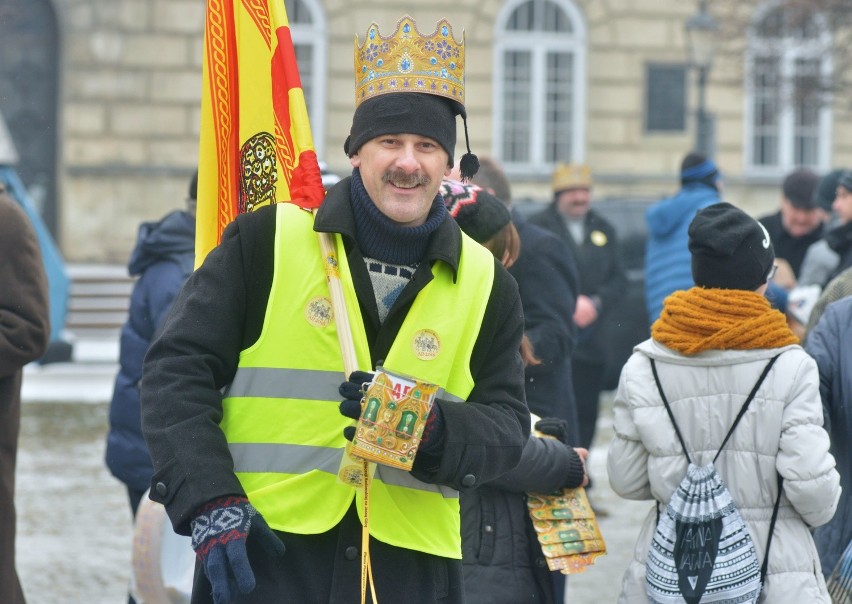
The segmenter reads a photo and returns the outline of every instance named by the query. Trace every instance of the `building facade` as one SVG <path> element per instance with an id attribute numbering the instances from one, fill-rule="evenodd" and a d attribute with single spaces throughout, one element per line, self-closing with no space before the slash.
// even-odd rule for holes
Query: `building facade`
<path id="1" fill-rule="evenodd" d="M 446 16 L 466 42 L 466 98 L 472 151 L 499 159 L 512 179 L 515 197 L 548 200 L 550 175 L 555 161 L 580 161 L 592 166 L 596 196 L 660 196 L 676 190 L 679 161 L 695 145 L 696 72 L 688 66 L 685 22 L 697 11 L 697 3 L 678 0 L 375 0 L 356 4 L 347 0 L 286 0 L 318 155 L 337 174 L 351 170 L 342 149 L 354 109 L 353 42 L 375 20 L 383 33 L 391 33 L 399 16 L 411 13 L 423 33 L 431 33 L 438 19 Z M 139 221 L 154 219 L 183 204 L 187 182 L 197 162 L 203 26 L 206 3 L 202 0 L 1 0 L 0 5 L 0 107 L 20 156 L 19 170 L 69 262 L 126 262 Z M 705 88 L 715 156 L 725 176 L 725 198 L 754 214 L 771 211 L 777 205 L 783 175 L 802 164 L 821 172 L 852 164 L 852 131 L 847 100 L 820 93 L 815 82 L 831 74 L 833 63 L 830 20 L 818 14 L 792 20 L 776 2 L 743 1 L 722 12 L 717 1 L 709 5 L 719 23 L 737 26 L 719 31 L 720 44 Z"/>

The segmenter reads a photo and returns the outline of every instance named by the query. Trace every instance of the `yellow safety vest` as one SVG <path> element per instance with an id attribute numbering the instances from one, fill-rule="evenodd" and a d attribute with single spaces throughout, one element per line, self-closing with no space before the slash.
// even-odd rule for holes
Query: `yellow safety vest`
<path id="1" fill-rule="evenodd" d="M 221 427 L 229 443 L 237 475 L 251 502 L 275 530 L 303 534 L 327 532 L 341 521 L 357 491 L 337 479 L 346 443 L 341 431 L 353 421 L 340 414 L 338 387 L 345 377 L 324 265 L 311 213 L 284 202 L 277 207 L 273 281 L 261 335 L 256 343 L 241 352 L 238 370 L 224 397 Z M 464 402 L 475 385 L 469 369 L 472 350 L 478 335 L 493 282 L 494 260 L 487 250 L 463 234 L 461 259 L 455 284 L 452 268 L 441 260 L 433 264 L 434 277 L 417 296 L 385 360 L 385 369 L 440 385 L 439 398 Z M 421 482 L 405 471 L 378 464 L 370 489 L 370 534 L 382 542 L 443 557 L 461 558 L 458 492 L 448 487 Z M 333 237 L 359 369 L 373 370 L 365 332 L 341 237 Z M 363 500 L 357 497 L 358 513 L 363 518 Z"/>

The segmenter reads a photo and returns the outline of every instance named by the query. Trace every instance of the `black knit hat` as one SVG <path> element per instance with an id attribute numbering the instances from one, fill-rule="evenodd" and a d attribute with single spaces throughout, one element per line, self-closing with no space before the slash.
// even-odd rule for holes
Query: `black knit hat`
<path id="1" fill-rule="evenodd" d="M 484 243 L 493 237 L 511 221 L 511 215 L 502 201 L 479 186 L 454 181 L 444 180 L 441 185 L 439 191 L 451 216 L 455 219 L 462 231 L 479 243 Z"/>
<path id="2" fill-rule="evenodd" d="M 817 206 L 815 198 L 815 194 L 819 180 L 818 175 L 809 169 L 801 168 L 792 172 L 785 177 L 782 186 L 782 191 L 785 198 L 795 207 L 801 209 L 815 209 Z"/>
<path id="3" fill-rule="evenodd" d="M 703 287 L 754 291 L 765 282 L 775 259 L 774 249 L 768 233 L 760 223 L 741 210 L 726 202 L 721 202 L 700 210 L 690 224 L 688 230 L 689 241 L 688 246 L 692 256 L 692 274 L 696 285 Z"/>
<path id="4" fill-rule="evenodd" d="M 407 92 L 386 94 L 369 99 L 360 104 L 355 112 L 350 132 L 344 144 L 344 150 L 350 158 L 367 142 L 380 135 L 405 133 L 416 134 L 434 139 L 449 155 L 448 167 L 454 166 L 454 152 L 456 140 L 456 115 L 466 116 L 463 106 L 446 98 L 431 94 Z"/>

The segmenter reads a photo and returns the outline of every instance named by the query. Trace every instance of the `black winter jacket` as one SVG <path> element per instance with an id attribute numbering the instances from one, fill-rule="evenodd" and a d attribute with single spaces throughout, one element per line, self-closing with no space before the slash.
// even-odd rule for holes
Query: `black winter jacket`
<path id="1" fill-rule="evenodd" d="M 579 287 L 577 269 L 569 247 L 552 233 L 527 221 L 518 212 L 512 212 L 512 220 L 518 231 L 521 242 L 520 255 L 508 271 L 516 279 L 524 309 L 525 331 L 541 364 L 527 366 L 525 370 L 527 404 L 531 412 L 541 417 L 558 417 L 567 421 L 572 432 L 570 442 L 579 442 L 572 376 L 571 359 L 576 339 L 576 328 L 572 319 Z"/>
<path id="2" fill-rule="evenodd" d="M 616 306 L 624 294 L 628 282 L 621 258 L 617 235 L 614 227 L 592 209 L 587 213 L 584 224 L 585 235 L 582 245 L 577 245 L 568 231 L 564 220 L 553 202 L 548 208 L 530 217 L 530 222 L 551 231 L 568 244 L 576 263 L 579 274 L 579 293 L 597 299 L 600 304 L 598 320 L 580 333 L 573 358 L 593 363 L 605 363 L 607 356 L 607 332 L 605 328 L 608 310 Z"/>
<path id="3" fill-rule="evenodd" d="M 462 494 L 461 503 L 463 561 L 466 604 L 510 603 L 515 604 L 551 604 L 556 601 L 552 581 L 526 506 L 526 493 L 548 493 L 564 488 L 571 488 L 581 485 L 584 476 L 583 463 L 572 448 L 555 439 L 531 436 L 524 449 L 521 461 L 516 468 L 475 491 Z"/>

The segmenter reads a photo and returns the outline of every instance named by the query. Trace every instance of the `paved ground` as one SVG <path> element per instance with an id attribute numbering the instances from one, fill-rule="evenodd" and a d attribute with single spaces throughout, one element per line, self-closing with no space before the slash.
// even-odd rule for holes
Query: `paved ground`
<path id="1" fill-rule="evenodd" d="M 114 365 L 96 362 L 89 367 L 88 377 L 71 380 L 66 375 L 79 373 L 80 368 L 50 366 L 27 372 L 19 460 L 17 499 L 19 516 L 18 537 L 18 568 L 29 604 L 118 604 L 124 602 L 130 571 L 131 518 L 123 486 L 110 476 L 103 463 L 104 439 L 107 423 L 107 405 Z M 592 450 L 591 471 L 597 485 L 592 493 L 595 504 L 610 513 L 599 520 L 609 553 L 583 574 L 569 578 L 567 593 L 569 603 L 592 604 L 615 602 L 623 573 L 641 522 L 650 506 L 646 503 L 626 502 L 614 495 L 608 487 L 605 469 L 606 444 L 611 434 L 609 404 L 605 400 L 597 441 Z M 44 385 L 52 379 L 59 387 Z M 73 384 L 62 389 L 61 383 Z"/>

